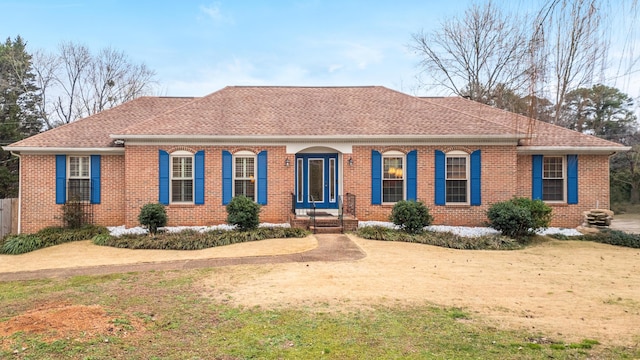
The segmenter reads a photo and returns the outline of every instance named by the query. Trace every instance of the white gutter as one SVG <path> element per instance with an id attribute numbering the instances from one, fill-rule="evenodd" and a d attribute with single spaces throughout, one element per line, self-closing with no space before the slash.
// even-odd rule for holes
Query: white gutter
<path id="1" fill-rule="evenodd" d="M 520 146 L 516 149 L 518 154 L 586 154 L 584 155 L 593 154 L 608 154 L 620 152 L 625 152 L 631 150 L 631 147 L 627 146 Z"/>
<path id="2" fill-rule="evenodd" d="M 232 136 L 223 135 L 123 135 L 113 134 L 109 136 L 113 139 L 149 141 L 174 141 L 178 140 L 199 141 L 223 141 L 228 142 L 255 141 L 270 142 L 274 141 L 287 142 L 310 141 L 361 141 L 381 140 L 388 141 L 399 139 L 404 140 L 422 141 L 429 140 L 448 140 L 455 139 L 488 142 L 492 140 L 516 140 L 526 138 L 525 134 L 509 134 L 505 135 L 501 134 L 493 135 L 389 135 L 287 135 L 247 135 L 239 136 L 231 135 Z"/>
<path id="3" fill-rule="evenodd" d="M 18 225 L 17 234 L 21 234 L 21 215 L 22 193 L 22 166 L 21 162 L 22 160 L 20 155 L 13 152 L 10 152 L 12 155 L 18 157 L 19 161 L 19 184 L 18 205 Z"/>
<path id="4" fill-rule="evenodd" d="M 3 150 L 12 152 L 49 154 L 60 153 L 71 154 L 69 153 L 78 154 L 124 154 L 125 150 L 124 147 L 102 148 L 81 148 L 59 147 L 44 147 L 22 146 L 2 146 Z"/>

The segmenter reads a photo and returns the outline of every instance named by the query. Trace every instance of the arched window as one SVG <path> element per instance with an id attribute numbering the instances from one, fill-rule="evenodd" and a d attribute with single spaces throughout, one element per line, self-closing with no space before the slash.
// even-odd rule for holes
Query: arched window
<path id="1" fill-rule="evenodd" d="M 170 176 L 171 185 L 170 189 L 171 193 L 171 203 L 193 203 L 194 193 L 194 188 L 193 183 L 194 177 L 193 154 L 187 151 L 180 150 L 182 151 L 176 151 L 170 154 L 171 167 Z"/>
<path id="2" fill-rule="evenodd" d="M 256 156 L 253 152 L 247 151 L 238 151 L 233 156 L 233 197 L 243 195 L 256 202 L 256 175 L 257 171 Z"/>
<path id="3" fill-rule="evenodd" d="M 406 176 L 405 171 L 405 157 L 403 153 L 398 151 L 389 151 L 382 154 L 382 203 L 394 203 L 404 199 L 405 191 L 405 180 Z"/>
<path id="4" fill-rule="evenodd" d="M 454 150 L 446 153 L 446 203 L 469 204 L 469 154 L 463 151 Z"/>

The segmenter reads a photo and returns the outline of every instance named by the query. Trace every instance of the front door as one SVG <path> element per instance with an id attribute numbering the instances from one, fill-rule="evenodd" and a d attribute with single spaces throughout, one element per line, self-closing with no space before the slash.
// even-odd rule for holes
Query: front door
<path id="1" fill-rule="evenodd" d="M 338 191 L 337 154 L 298 154 L 296 158 L 296 208 L 312 208 L 314 203 L 316 208 L 327 209 L 334 209 L 338 207 L 337 195 Z"/>

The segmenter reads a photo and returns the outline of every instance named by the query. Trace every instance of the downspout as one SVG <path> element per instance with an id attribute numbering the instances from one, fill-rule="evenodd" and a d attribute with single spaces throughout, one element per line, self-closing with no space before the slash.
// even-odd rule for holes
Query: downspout
<path id="1" fill-rule="evenodd" d="M 19 184 L 18 205 L 18 225 L 17 234 L 21 234 L 21 215 L 22 193 L 22 177 L 21 175 L 22 171 L 21 156 L 18 154 L 11 151 L 10 153 L 14 156 L 18 157 L 19 161 Z"/>

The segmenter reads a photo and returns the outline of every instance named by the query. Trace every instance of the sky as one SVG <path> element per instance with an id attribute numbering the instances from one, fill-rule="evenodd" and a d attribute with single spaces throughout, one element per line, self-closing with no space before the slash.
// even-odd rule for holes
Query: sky
<path id="1" fill-rule="evenodd" d="M 381 85 L 414 95 L 452 95 L 446 92 L 436 92 L 419 87 L 415 76 L 419 74 L 419 59 L 410 48 L 412 33 L 437 29 L 443 21 L 456 15 L 461 16 L 473 0 L 264 0 L 204 1 L 186 0 L 175 1 L 153 0 L 0 0 L 0 10 L 3 14 L 0 24 L 0 35 L 4 39 L 20 35 L 27 43 L 27 51 L 42 50 L 53 52 L 63 40 L 83 44 L 95 53 L 107 46 L 122 51 L 135 63 L 144 63 L 157 74 L 158 85 L 157 96 L 202 96 L 231 85 L 317 86 L 352 86 Z"/>

